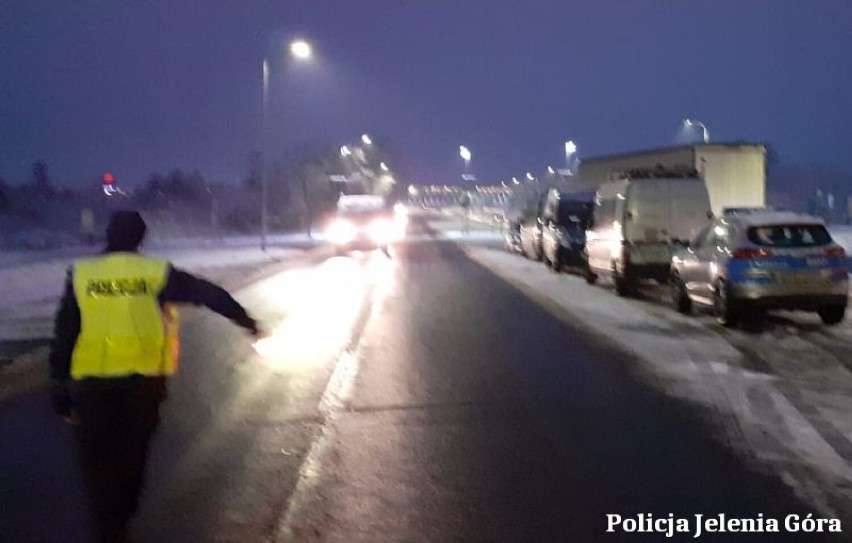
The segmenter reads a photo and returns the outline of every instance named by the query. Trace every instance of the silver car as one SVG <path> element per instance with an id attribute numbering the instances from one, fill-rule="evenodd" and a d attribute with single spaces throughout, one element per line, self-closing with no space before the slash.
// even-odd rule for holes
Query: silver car
<path id="1" fill-rule="evenodd" d="M 694 302 L 712 306 L 720 323 L 732 327 L 745 316 L 757 316 L 769 309 L 816 311 L 825 324 L 832 325 L 843 321 L 848 299 L 848 276 L 846 255 L 843 248 L 834 242 L 821 219 L 807 215 L 761 209 L 757 210 L 733 210 L 716 219 L 684 248 L 675 251 L 672 258 L 671 275 L 672 300 L 676 310 L 687 313 Z"/>

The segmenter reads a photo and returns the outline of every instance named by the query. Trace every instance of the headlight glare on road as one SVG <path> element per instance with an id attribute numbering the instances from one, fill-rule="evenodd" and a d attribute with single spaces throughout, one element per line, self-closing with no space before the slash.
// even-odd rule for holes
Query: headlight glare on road
<path id="1" fill-rule="evenodd" d="M 328 230 L 328 237 L 334 244 L 344 244 L 350 241 L 355 237 L 356 231 L 355 226 L 349 221 L 338 219 L 331 223 Z"/>

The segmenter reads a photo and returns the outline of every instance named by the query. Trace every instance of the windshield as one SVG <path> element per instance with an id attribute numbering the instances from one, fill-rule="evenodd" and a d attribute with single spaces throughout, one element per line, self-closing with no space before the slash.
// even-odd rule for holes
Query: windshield
<path id="1" fill-rule="evenodd" d="M 832 239 L 829 233 L 823 225 L 815 224 L 798 224 L 794 225 L 777 225 L 754 227 L 748 228 L 748 239 L 756 245 L 772 247 L 799 247 L 822 246 L 831 243 Z"/>

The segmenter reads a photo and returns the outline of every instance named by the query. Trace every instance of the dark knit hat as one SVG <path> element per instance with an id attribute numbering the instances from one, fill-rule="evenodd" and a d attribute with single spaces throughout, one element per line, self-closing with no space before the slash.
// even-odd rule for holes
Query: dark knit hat
<path id="1" fill-rule="evenodd" d="M 137 250 L 145 235 L 147 228 L 145 223 L 141 216 L 137 211 L 125 210 L 116 211 L 111 215 L 107 229 L 107 251 L 133 251 Z"/>

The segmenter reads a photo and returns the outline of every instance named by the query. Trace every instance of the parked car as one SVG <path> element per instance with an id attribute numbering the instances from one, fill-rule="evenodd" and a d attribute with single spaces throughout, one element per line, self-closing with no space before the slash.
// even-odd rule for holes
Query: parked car
<path id="1" fill-rule="evenodd" d="M 521 252 L 527 257 L 536 260 L 541 260 L 542 256 L 542 221 L 538 210 L 531 210 L 523 215 L 519 227 L 519 235 L 521 243 Z"/>
<path id="2" fill-rule="evenodd" d="M 586 270 L 587 264 L 585 253 L 585 233 L 593 208 L 593 202 L 586 200 L 572 200 L 572 195 L 555 192 L 551 195 L 555 201 L 550 205 L 546 206 L 543 221 L 541 246 L 544 263 L 558 273 L 564 266 Z"/>
<path id="3" fill-rule="evenodd" d="M 745 316 L 758 316 L 765 310 L 778 309 L 815 311 L 826 325 L 838 324 L 844 318 L 848 294 L 848 277 L 846 256 L 843 248 L 834 241 L 820 218 L 802 214 L 761 210 L 731 210 L 702 230 L 688 246 L 676 252 L 672 257 L 671 274 L 672 301 L 676 310 L 689 313 L 693 302 L 712 306 L 719 322 L 732 327 Z"/>
<path id="4" fill-rule="evenodd" d="M 655 170 L 634 170 L 621 175 L 621 179 L 605 183 L 600 186 L 596 194 L 592 223 L 586 233 L 586 246 L 589 268 L 586 279 L 592 284 L 599 275 L 612 278 L 617 295 L 623 296 L 632 293 L 639 281 L 652 279 L 664 284 L 670 277 L 672 247 L 681 241 L 691 239 L 710 222 L 712 215 L 707 189 L 703 181 L 692 172 Z"/>

